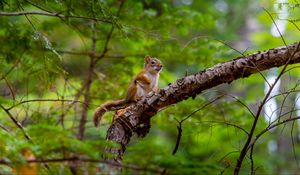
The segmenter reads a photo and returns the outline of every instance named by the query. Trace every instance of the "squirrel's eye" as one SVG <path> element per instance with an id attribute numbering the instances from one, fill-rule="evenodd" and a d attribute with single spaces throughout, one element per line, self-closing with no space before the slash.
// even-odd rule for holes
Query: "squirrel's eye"
<path id="1" fill-rule="evenodd" d="M 151 64 L 155 64 L 154 60 L 153 62 L 152 60 Z"/>

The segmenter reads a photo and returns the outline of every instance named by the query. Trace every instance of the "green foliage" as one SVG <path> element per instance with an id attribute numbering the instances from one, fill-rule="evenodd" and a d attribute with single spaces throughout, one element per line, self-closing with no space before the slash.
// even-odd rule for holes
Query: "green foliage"
<path id="1" fill-rule="evenodd" d="M 97 164 L 97 160 L 101 160 L 106 147 L 119 147 L 105 140 L 106 131 L 111 122 L 111 114 L 106 114 L 99 128 L 95 128 L 92 123 L 93 112 L 98 105 L 108 100 L 124 98 L 130 78 L 142 69 L 144 55 L 151 55 L 162 60 L 164 67 L 158 84 L 162 88 L 187 74 L 192 74 L 237 57 L 256 51 L 284 45 L 281 37 L 274 37 L 269 30 L 274 23 L 263 7 L 272 14 L 275 20 L 279 18 L 278 10 L 288 8 L 288 19 L 283 37 L 288 44 L 299 40 L 299 3 L 290 1 L 275 8 L 276 1 L 224 0 L 205 1 L 201 0 L 170 0 L 166 1 L 150 0 L 126 0 L 117 16 L 121 0 L 87 0 L 83 1 L 67 0 L 0 0 L 0 12 L 33 12 L 48 13 L 53 15 L 40 15 L 0 16 L 0 105 L 0 151 L 0 174 L 10 174 L 13 167 L 24 165 L 26 161 L 22 154 L 22 150 L 27 149 L 31 150 L 38 160 L 49 160 L 76 157 L 92 161 L 80 162 L 78 172 L 101 173 L 105 166 Z M 247 137 L 245 131 L 249 132 L 252 126 L 253 118 L 246 106 L 254 113 L 264 96 L 265 78 L 269 75 L 267 71 L 234 82 L 207 90 L 195 98 L 174 105 L 160 112 L 152 119 L 150 133 L 143 139 L 134 137 L 127 148 L 123 161 L 124 165 L 134 165 L 141 169 L 125 168 L 123 174 L 153 174 L 152 170 L 174 174 L 232 174 L 238 157 Z M 261 137 L 254 147 L 254 165 L 258 174 L 287 172 L 291 174 L 296 172 L 297 166 L 291 154 L 298 160 L 300 152 L 299 141 L 297 137 L 299 125 L 281 127 Z M 282 92 L 292 89 L 296 91 L 286 96 L 281 95 L 275 98 L 279 105 L 285 106 L 282 101 L 293 101 L 286 106 L 293 106 L 298 86 L 299 69 L 294 66 L 288 66 L 289 72 L 282 77 Z M 72 174 L 70 167 L 74 162 L 62 161 L 48 163 L 49 169 L 39 166 L 40 174 Z M 277 144 L 284 136 L 289 138 L 291 133 L 295 138 L 295 142 L 288 155 L 270 149 L 273 143 Z M 101 59 L 94 66 L 90 77 L 92 37 L 96 38 L 96 56 Z M 196 112 L 181 124 L 183 130 L 178 151 L 172 155 L 177 139 L 179 121 Z M 83 114 L 87 115 L 83 140 L 78 139 L 79 125 Z M 254 135 L 264 130 L 269 124 L 261 114 Z M 251 169 L 250 158 L 246 157 L 240 174 L 249 174 Z M 11 115 L 22 124 L 22 131 L 8 116 Z M 223 94 L 222 98 L 199 110 L 209 102 Z M 84 101 L 88 101 L 88 112 L 84 112 Z M 91 77 L 91 85 L 87 94 L 87 82 Z M 30 141 L 24 137 L 24 132 L 29 135 Z"/>

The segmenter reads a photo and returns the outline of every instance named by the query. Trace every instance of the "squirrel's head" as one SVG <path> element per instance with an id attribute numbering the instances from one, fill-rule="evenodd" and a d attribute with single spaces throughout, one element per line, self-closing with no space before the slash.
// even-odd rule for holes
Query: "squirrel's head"
<path id="1" fill-rule="evenodd" d="M 163 66 L 162 65 L 161 61 L 159 59 L 150 57 L 151 56 L 146 56 L 144 59 L 145 64 L 144 65 L 145 69 L 152 74 L 156 74 L 160 72 Z"/>

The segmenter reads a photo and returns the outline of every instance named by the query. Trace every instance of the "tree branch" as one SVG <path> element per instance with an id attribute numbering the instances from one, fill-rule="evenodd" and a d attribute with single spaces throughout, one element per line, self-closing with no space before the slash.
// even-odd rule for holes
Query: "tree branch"
<path id="1" fill-rule="evenodd" d="M 103 22 L 109 23 L 113 23 L 110 20 L 106 19 L 95 18 L 86 16 L 77 16 L 65 15 L 58 13 L 53 12 L 51 13 L 47 12 L 29 11 L 22 11 L 18 12 L 0 12 L 0 16 L 18 16 L 35 15 L 48 16 L 62 18 L 73 18 L 80 19 L 91 20 Z"/>
<path id="2" fill-rule="evenodd" d="M 32 99 L 30 100 L 25 100 L 15 104 L 7 108 L 8 112 L 9 111 L 17 106 L 21 105 L 25 103 L 38 102 L 70 102 L 71 104 L 76 103 L 81 103 L 87 105 L 87 104 L 81 101 L 76 100 L 60 99 Z"/>
<path id="3" fill-rule="evenodd" d="M 20 122 L 16 119 L 15 118 L 9 111 L 9 110 L 5 108 L 5 107 L 0 104 L 0 108 L 6 113 L 13 122 L 22 132 L 25 138 L 29 141 L 31 141 L 31 139 L 27 133 L 26 132 L 24 128 Z"/>
<path id="4" fill-rule="evenodd" d="M 139 127 L 149 123 L 150 117 L 152 117 L 161 109 L 173 104 L 187 99 L 190 97 L 195 97 L 203 91 L 224 83 L 230 83 L 235 80 L 247 77 L 255 73 L 275 67 L 278 67 L 284 65 L 288 62 L 289 64 L 300 63 L 300 50 L 299 48 L 300 42 L 286 46 L 288 47 L 282 47 L 271 49 L 267 51 L 255 53 L 244 57 L 239 57 L 230 61 L 215 65 L 214 67 L 204 70 L 192 75 L 179 79 L 165 88 L 161 89 L 159 93 L 151 93 L 146 97 L 134 104 L 128 107 L 125 112 L 114 121 L 107 132 L 107 139 L 117 142 L 122 146 L 118 149 L 106 149 L 115 155 L 114 161 L 121 163 L 123 154 L 130 139 L 133 133 L 132 132 L 140 133 L 141 136 L 147 134 L 147 130 L 141 132 Z M 293 57 L 291 57 L 291 53 L 295 53 Z"/>
<path id="5" fill-rule="evenodd" d="M 87 121 L 87 113 L 89 108 L 90 98 L 90 89 L 93 81 L 92 78 L 95 66 L 94 62 L 95 58 L 96 50 L 97 39 L 97 35 L 95 27 L 96 23 L 95 22 L 91 24 L 92 36 L 91 41 L 92 39 L 92 45 L 90 58 L 90 62 L 88 70 L 87 78 L 84 89 L 85 89 L 84 98 L 84 103 L 87 105 L 84 105 L 82 109 L 80 121 L 79 126 L 78 134 L 77 136 L 79 140 L 83 140 L 85 131 L 85 125 Z"/>
<path id="6" fill-rule="evenodd" d="M 126 168 L 138 171 L 142 171 L 156 173 L 156 174 L 161 172 L 160 169 L 157 169 L 146 167 L 145 168 L 134 165 L 128 164 L 122 164 L 124 165 L 116 164 L 116 163 L 103 160 L 92 159 L 88 158 L 69 157 L 67 158 L 61 158 L 43 159 L 38 159 L 28 160 L 25 162 L 30 163 L 57 163 L 70 162 L 74 162 L 79 161 L 91 163 L 98 163 L 107 164 L 113 166 Z M 21 161 L 17 162 L 11 162 L 4 159 L 0 159 L 0 165 L 11 165 L 17 163 L 21 163 Z"/>

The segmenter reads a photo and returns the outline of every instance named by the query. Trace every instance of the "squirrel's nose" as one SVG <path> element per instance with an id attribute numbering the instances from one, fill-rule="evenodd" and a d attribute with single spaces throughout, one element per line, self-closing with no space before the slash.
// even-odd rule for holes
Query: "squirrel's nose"
<path id="1" fill-rule="evenodd" d="M 162 66 L 159 66 L 155 68 L 157 69 L 155 70 L 160 71 L 162 67 Z"/>

